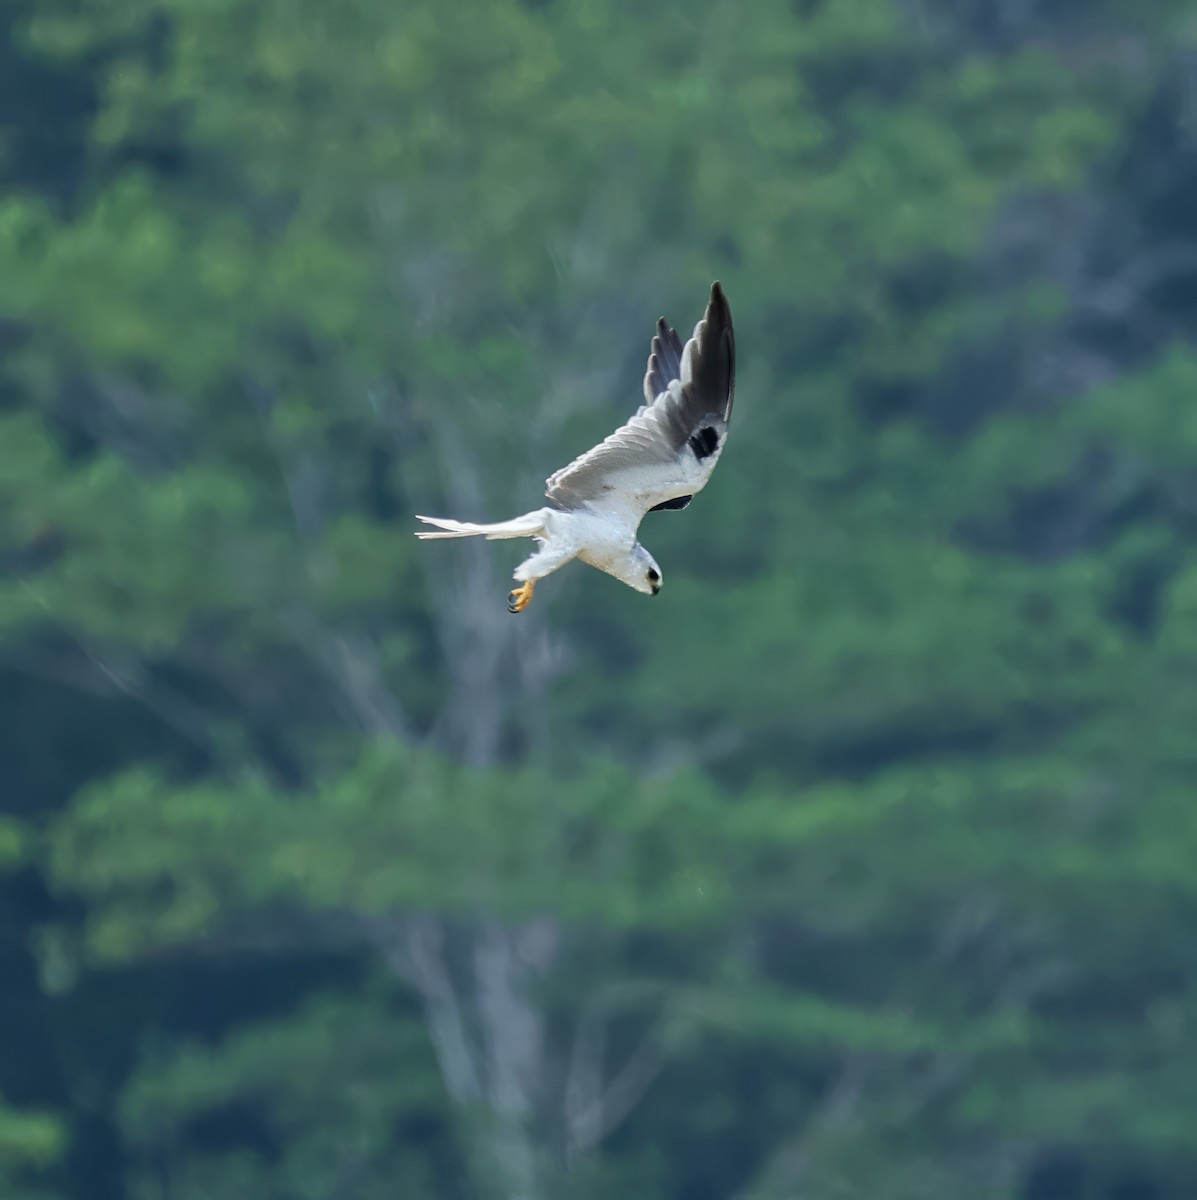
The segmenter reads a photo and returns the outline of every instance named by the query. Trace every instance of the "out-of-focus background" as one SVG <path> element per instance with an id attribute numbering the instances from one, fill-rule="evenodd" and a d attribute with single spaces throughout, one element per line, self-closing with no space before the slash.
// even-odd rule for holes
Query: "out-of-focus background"
<path id="1" fill-rule="evenodd" d="M 0 1192 L 5 1200 L 1183 1200 L 1197 1195 L 1197 6 L 1182 0 L 794 0 L 598 3 L 593 0 L 23 0 L 0 13 Z M 655 601 L 577 564 L 549 579 L 520 618 L 505 611 L 509 574 L 528 544 L 417 543 L 413 512 L 497 520 L 541 505 L 542 480 L 633 411 L 657 315 L 690 332 L 717 277 L 735 315 L 740 369 L 731 441 L 711 484 L 684 513 L 653 514 L 641 530 L 666 575 Z"/>

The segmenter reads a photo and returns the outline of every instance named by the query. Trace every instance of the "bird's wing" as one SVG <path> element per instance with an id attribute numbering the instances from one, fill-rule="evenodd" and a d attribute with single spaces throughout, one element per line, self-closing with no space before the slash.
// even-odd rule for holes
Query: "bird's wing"
<path id="1" fill-rule="evenodd" d="M 729 306 L 718 281 L 712 287 L 706 313 L 683 348 L 678 334 L 661 319 L 655 336 L 643 385 L 647 402 L 623 427 L 547 479 L 546 495 L 557 506 L 572 510 L 584 506 L 621 508 L 641 515 L 655 508 L 681 508 L 705 486 L 722 452 L 734 399 L 735 365 L 734 332 Z"/>

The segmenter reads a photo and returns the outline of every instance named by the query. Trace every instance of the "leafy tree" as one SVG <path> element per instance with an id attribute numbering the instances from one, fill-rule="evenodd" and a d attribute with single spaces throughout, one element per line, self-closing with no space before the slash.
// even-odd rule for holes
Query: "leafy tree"
<path id="1" fill-rule="evenodd" d="M 87 1148 L 64 1149 L 63 1130 L 104 1109 L 111 1196 L 599 1196 L 1111 1196 L 1132 1185 L 1179 1197 L 1192 1170 L 1191 756 L 1191 355 L 1168 344 L 1192 313 L 1132 245 L 1112 269 L 1093 248 L 1128 194 L 1099 175 L 1130 144 L 1182 6 L 1102 6 L 1084 19 L 1035 6 L 857 3 L 607 7 L 578 3 L 266 5 L 101 1 L 29 6 L 9 28 L 4 53 L 87 94 L 61 120 L 83 128 L 80 178 L 51 186 L 21 155 L 0 210 L 0 602 L 9 710 L 34 751 L 11 750 L 18 813 L 53 902 L 31 925 L 53 1030 L 103 1012 L 50 1117 L 0 1116 L 0 1171 L 37 1169 Z M 609 429 L 636 385 L 658 305 L 685 329 L 713 276 L 726 279 L 742 354 L 733 453 L 686 516 L 645 523 L 670 585 L 654 605 L 599 577 L 557 576 L 518 622 L 505 613 L 502 548 L 417 546 L 410 511 L 497 514 L 535 503 L 542 475 Z M 1096 319 L 1150 313 L 1131 346 L 1090 348 Z M 37 716 L 38 687 L 69 721 Z"/>

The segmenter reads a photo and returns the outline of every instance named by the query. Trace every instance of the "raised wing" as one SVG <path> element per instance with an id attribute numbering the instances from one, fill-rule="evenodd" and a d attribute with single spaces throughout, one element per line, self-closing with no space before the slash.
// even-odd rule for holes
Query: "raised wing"
<path id="1" fill-rule="evenodd" d="M 734 333 L 730 309 L 719 282 L 714 282 L 704 316 L 683 348 L 676 332 L 660 319 L 643 384 L 647 401 L 629 421 L 608 438 L 547 479 L 546 496 L 561 508 L 608 507 L 633 511 L 640 515 L 655 508 L 681 508 L 706 484 L 722 452 L 734 399 L 735 362 Z"/>

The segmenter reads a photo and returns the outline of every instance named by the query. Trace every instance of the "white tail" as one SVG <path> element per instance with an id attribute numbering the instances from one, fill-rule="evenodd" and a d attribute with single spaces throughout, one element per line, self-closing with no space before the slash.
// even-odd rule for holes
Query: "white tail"
<path id="1" fill-rule="evenodd" d="M 416 532 L 415 537 L 422 539 L 443 539 L 482 536 L 490 540 L 541 536 L 544 531 L 543 510 L 538 510 L 503 522 L 488 524 L 476 524 L 417 515 L 417 519 L 440 529 L 436 532 L 424 531 Z"/>

